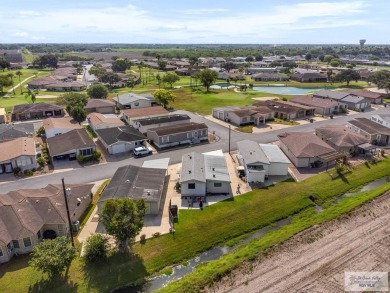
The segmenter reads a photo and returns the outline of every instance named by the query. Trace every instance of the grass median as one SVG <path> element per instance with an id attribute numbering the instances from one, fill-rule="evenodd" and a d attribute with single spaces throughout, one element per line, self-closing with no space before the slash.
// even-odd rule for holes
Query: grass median
<path id="1" fill-rule="evenodd" d="M 258 251 L 284 240 L 315 223 L 328 220 L 362 203 L 359 197 L 341 200 L 337 206 L 330 205 L 338 196 L 356 187 L 390 174 L 390 159 L 385 159 L 369 166 L 361 165 L 342 178 L 332 179 L 328 173 L 323 173 L 298 183 L 292 182 L 282 182 L 268 188 L 258 189 L 238 197 L 233 198 L 208 207 L 203 210 L 180 210 L 179 221 L 175 226 L 176 232 L 174 237 L 170 234 L 147 240 L 145 244 L 137 243 L 133 245 L 131 254 L 122 257 L 118 254 L 113 254 L 106 262 L 90 267 L 85 266 L 83 260 L 78 258 L 73 262 L 69 270 L 67 279 L 59 281 L 51 285 L 51 292 L 63 292 L 69 289 L 70 284 L 76 285 L 75 292 L 107 292 L 115 288 L 140 281 L 143 277 L 152 274 L 189 259 L 208 249 L 251 232 L 287 217 L 295 215 L 293 223 L 267 235 L 263 240 L 254 246 L 246 246 L 223 258 L 219 264 L 210 263 L 213 267 L 201 267 L 211 275 L 207 277 L 202 273 L 197 273 L 196 277 L 189 277 L 192 285 L 199 283 L 204 285 L 237 266 L 240 262 L 256 257 Z M 27 266 L 28 255 L 12 259 L 9 263 L 0 266 L 0 292 L 24 292 L 39 282 L 45 281 L 47 277 Z M 324 213 L 314 214 L 313 203 L 308 197 L 314 194 L 318 203 L 329 205 Z M 174 283 L 166 288 L 182 288 Z M 339 204 L 351 201 L 346 207 Z M 282 234 L 273 234 L 284 230 Z M 186 282 L 187 277 L 179 282 Z M 373 196 L 371 191 L 367 196 Z M 177 292 L 173 290 L 164 292 Z"/>

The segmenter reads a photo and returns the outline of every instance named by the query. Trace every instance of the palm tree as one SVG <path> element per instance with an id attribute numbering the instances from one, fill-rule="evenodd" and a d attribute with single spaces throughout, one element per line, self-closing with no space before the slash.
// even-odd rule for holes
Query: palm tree
<path id="1" fill-rule="evenodd" d="M 13 94 L 15 95 L 15 89 L 13 80 L 14 74 L 12 73 L 8 73 L 7 76 L 11 79 L 12 83 Z"/>
<path id="2" fill-rule="evenodd" d="M 21 82 L 21 78 L 20 78 L 23 73 L 19 70 L 15 73 L 19 78 L 19 82 L 20 86 L 21 94 L 23 93 L 23 88 Z"/>

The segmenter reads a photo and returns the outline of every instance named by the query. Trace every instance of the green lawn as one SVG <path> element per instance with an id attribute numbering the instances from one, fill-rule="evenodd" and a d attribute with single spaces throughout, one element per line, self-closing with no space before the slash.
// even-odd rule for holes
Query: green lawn
<path id="1" fill-rule="evenodd" d="M 176 231 L 174 239 L 172 235 L 163 235 L 157 238 L 147 240 L 145 244 L 136 243 L 133 247 L 133 255 L 120 256 L 114 254 L 107 262 L 90 267 L 85 267 L 81 259 L 76 259 L 70 268 L 67 281 L 57 281 L 52 284 L 51 292 L 77 291 L 82 292 L 106 292 L 113 288 L 135 282 L 146 275 L 159 271 L 171 265 L 180 263 L 216 245 L 228 242 L 238 237 L 292 215 L 300 215 L 300 221 L 297 227 L 271 241 L 265 244 L 270 245 L 282 239 L 286 239 L 295 233 L 325 218 L 312 220 L 312 214 L 304 214 L 314 206 L 307 196 L 313 194 L 318 202 L 327 206 L 339 195 L 357 186 L 361 186 L 368 182 L 390 174 L 390 159 L 386 159 L 368 167 L 363 164 L 344 177 L 332 180 L 329 173 L 323 173 L 298 183 L 292 182 L 284 182 L 268 188 L 255 190 L 246 194 L 208 207 L 203 210 L 180 210 L 179 221 L 175 226 Z M 0 292 L 23 292 L 41 280 L 43 276 L 25 265 L 28 256 L 13 259 L 10 263 L 0 266 Z M 242 254 L 238 260 L 256 253 L 256 249 L 251 248 L 251 254 Z M 337 215 L 339 211 L 331 212 L 339 206 L 328 208 L 331 216 Z M 220 264 L 221 269 L 226 267 Z"/>

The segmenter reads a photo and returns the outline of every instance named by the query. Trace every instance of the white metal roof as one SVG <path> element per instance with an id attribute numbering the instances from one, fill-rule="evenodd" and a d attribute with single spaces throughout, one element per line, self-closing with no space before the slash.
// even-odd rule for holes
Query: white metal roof
<path id="1" fill-rule="evenodd" d="M 260 146 L 265 154 L 268 158 L 271 164 L 272 163 L 287 163 L 287 164 L 291 163 L 289 159 L 286 156 L 281 150 L 278 146 L 271 144 L 260 144 Z"/>
<path id="2" fill-rule="evenodd" d="M 142 167 L 147 168 L 165 169 L 168 169 L 168 166 L 170 158 L 162 158 L 164 159 L 159 159 L 144 161 Z"/>

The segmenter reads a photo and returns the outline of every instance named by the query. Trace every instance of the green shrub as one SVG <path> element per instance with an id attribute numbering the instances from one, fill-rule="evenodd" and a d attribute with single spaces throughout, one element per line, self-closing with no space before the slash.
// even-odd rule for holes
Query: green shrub
<path id="1" fill-rule="evenodd" d="M 78 155 L 77 158 L 77 160 L 80 164 L 85 162 L 86 160 L 84 156 L 80 155 Z"/>
<path id="2" fill-rule="evenodd" d="M 17 167 L 13 168 L 13 172 L 16 176 L 17 175 L 21 172 L 21 168 L 20 167 Z"/>
<path id="3" fill-rule="evenodd" d="M 97 161 L 99 161 L 101 157 L 101 153 L 98 151 L 94 151 L 93 155 L 92 156 L 92 160 Z"/>
<path id="4" fill-rule="evenodd" d="M 24 173 L 24 175 L 28 176 L 32 176 L 34 172 L 32 171 L 34 170 L 26 170 L 22 173 Z"/>
<path id="5" fill-rule="evenodd" d="M 99 233 L 95 233 L 88 237 L 85 244 L 85 256 L 84 256 L 87 262 L 91 262 L 105 258 L 109 249 L 109 245 L 107 237 Z"/>
<path id="6" fill-rule="evenodd" d="M 37 160 L 38 165 L 42 168 L 44 167 L 47 161 L 46 160 L 47 156 L 46 158 L 44 157 L 39 157 Z"/>
<path id="7" fill-rule="evenodd" d="M 45 135 L 45 130 L 43 126 L 41 126 L 36 132 L 36 136 L 41 137 L 43 135 Z"/>

